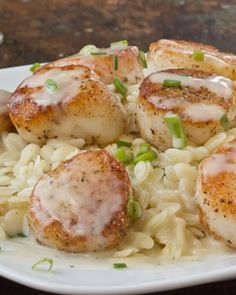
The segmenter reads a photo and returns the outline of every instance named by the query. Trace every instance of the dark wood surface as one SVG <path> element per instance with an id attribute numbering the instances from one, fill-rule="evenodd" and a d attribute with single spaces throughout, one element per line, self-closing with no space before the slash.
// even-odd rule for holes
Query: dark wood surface
<path id="1" fill-rule="evenodd" d="M 222 50 L 236 52 L 236 0 L 228 1 L 215 1 L 153 0 L 102 0 L 80 0 L 0 0 L 0 68 L 37 62 L 47 61 L 71 54 L 79 50 L 85 44 L 92 43 L 98 46 L 108 46 L 110 42 L 122 39 L 128 39 L 130 43 L 138 45 L 142 49 L 146 50 L 150 42 L 162 38 L 186 39 L 215 45 Z M 165 295 L 195 294 L 224 295 L 236 294 L 236 280 L 204 285 L 161 293 Z M 27 294 L 42 295 L 47 293 L 36 291 L 1 278 L 0 279 L 0 294 Z M 4 36 L 1 43 L 1 32 Z"/>

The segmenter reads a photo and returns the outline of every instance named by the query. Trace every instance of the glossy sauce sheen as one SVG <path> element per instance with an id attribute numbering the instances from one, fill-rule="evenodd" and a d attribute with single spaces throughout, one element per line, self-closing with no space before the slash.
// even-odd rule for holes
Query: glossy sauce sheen
<path id="1" fill-rule="evenodd" d="M 35 211 L 42 223 L 45 223 L 45 226 L 54 219 L 60 220 L 63 224 L 64 229 L 74 235 L 86 236 L 95 235 L 100 235 L 104 229 L 105 225 L 109 223 L 112 218 L 114 213 L 120 208 L 122 201 L 120 197 L 120 188 L 123 182 L 117 178 L 113 178 L 110 171 L 106 171 L 106 167 L 102 172 L 101 164 L 91 160 L 89 157 L 86 157 L 86 153 L 81 153 L 77 160 L 64 165 L 64 170 L 53 177 L 49 175 L 45 175 L 42 182 L 39 181 L 33 193 L 39 198 L 41 205 L 47 213 L 46 215 L 35 208 Z M 73 218 L 73 225 L 70 223 Z M 47 219 L 49 214 L 51 218 Z"/>
<path id="2" fill-rule="evenodd" d="M 156 83 L 161 83 L 161 84 L 166 80 L 176 80 L 181 81 L 181 85 L 184 86 L 188 86 L 196 89 L 205 88 L 214 93 L 218 96 L 226 98 L 230 98 L 232 95 L 233 82 L 229 79 L 221 76 L 211 76 L 207 78 L 197 78 L 189 76 L 184 76 L 176 74 L 163 72 L 160 72 L 152 74 L 151 73 L 150 78 L 151 82 Z"/>
<path id="3" fill-rule="evenodd" d="M 81 80 L 86 76 L 86 70 L 72 70 L 62 71 L 59 69 L 55 68 L 42 73 L 38 73 L 30 78 L 26 80 L 21 84 L 20 88 L 28 87 L 29 88 L 38 88 L 38 91 L 32 93 L 31 96 L 32 100 L 41 106 L 55 105 L 63 101 L 67 101 L 69 99 L 74 97 L 78 92 L 81 85 Z M 45 83 L 48 79 L 52 79 L 57 85 L 57 89 L 54 91 L 47 89 Z"/>
<path id="4" fill-rule="evenodd" d="M 221 118 L 225 111 L 224 110 L 221 106 L 214 104 L 192 103 L 190 103 L 182 99 L 183 100 L 179 99 L 178 100 L 171 98 L 165 99 L 167 98 L 161 97 L 152 96 L 148 99 L 152 104 L 157 106 L 158 108 L 167 109 L 177 107 L 182 110 L 182 112 L 194 122 L 202 122 L 219 119 Z"/>
<path id="5" fill-rule="evenodd" d="M 236 173 L 236 143 L 228 143 L 230 144 L 225 144 L 224 147 L 228 149 L 227 152 L 223 153 L 216 153 L 211 155 L 205 162 L 202 168 L 203 174 L 204 177 L 213 176 L 215 176 L 222 173 Z"/>

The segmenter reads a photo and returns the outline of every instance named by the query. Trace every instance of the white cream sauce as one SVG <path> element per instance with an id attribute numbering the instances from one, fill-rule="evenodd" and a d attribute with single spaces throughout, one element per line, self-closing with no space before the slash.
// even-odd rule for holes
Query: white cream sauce
<path id="1" fill-rule="evenodd" d="M 65 251 L 60 251 L 40 245 L 31 236 L 24 238 L 16 238 L 8 240 L 1 240 L 1 264 L 8 265 L 10 264 L 14 266 L 17 264 L 21 264 L 22 268 L 31 269 L 32 265 L 41 258 L 46 257 L 53 259 L 53 272 L 57 273 L 58 272 L 66 274 L 66 270 L 70 269 L 72 273 L 70 275 L 79 270 L 86 269 L 91 270 L 95 269 L 100 270 L 108 270 L 112 271 L 112 263 L 127 263 L 128 270 L 134 268 L 141 271 L 143 276 L 143 270 L 155 269 L 159 273 L 157 278 L 162 278 L 163 272 L 165 270 L 165 275 L 168 279 L 170 268 L 169 260 L 166 261 L 160 258 L 156 251 L 150 255 L 137 254 L 130 257 L 118 258 L 112 257 L 113 251 L 100 252 L 81 254 L 66 253 Z M 200 240 L 204 247 L 198 251 L 196 251 L 192 257 L 182 257 L 181 261 L 191 264 L 198 258 L 202 260 L 211 259 L 215 260 L 215 256 L 212 257 L 211 255 L 230 255 L 222 257 L 222 262 L 224 266 L 226 259 L 232 260 L 232 254 L 234 254 L 234 250 L 209 237 Z M 179 263 L 176 266 L 175 272 L 179 270 Z M 47 264 L 41 268 L 47 270 Z M 154 274 L 153 281 L 157 276 L 156 271 Z"/>
<path id="2" fill-rule="evenodd" d="M 229 150 L 223 153 L 216 153 L 211 155 L 204 163 L 202 167 L 203 176 L 207 177 L 210 176 L 215 176 L 222 173 L 235 173 L 236 175 L 236 144 L 232 143 L 230 143 L 225 145 L 222 147 L 229 148 Z"/>
<path id="3" fill-rule="evenodd" d="M 176 80 L 181 81 L 181 85 L 183 86 L 187 86 L 191 87 L 195 89 L 205 88 L 209 91 L 214 93 L 218 96 L 221 97 L 228 98 L 232 97 L 233 92 L 232 90 L 233 86 L 233 82 L 229 79 L 222 76 L 212 76 L 205 78 L 196 78 L 189 76 L 184 76 L 172 73 L 162 72 L 156 72 L 158 73 L 154 73 L 149 76 L 151 82 L 154 83 L 163 83 L 165 79 L 166 80 Z"/>
<path id="4" fill-rule="evenodd" d="M 8 108 L 7 105 L 9 101 L 9 99 L 11 95 L 12 94 L 4 90 L 0 89 L 0 115 L 8 112 Z"/>
<path id="5" fill-rule="evenodd" d="M 59 103 L 63 101 L 66 101 L 76 96 L 78 92 L 81 85 L 81 81 L 82 81 L 86 72 L 87 71 L 83 68 L 76 70 L 71 70 L 51 69 L 43 73 L 36 74 L 27 79 L 22 83 L 20 87 L 23 88 L 23 87 L 34 88 L 34 91 L 31 95 L 32 100 L 39 105 L 43 106 L 54 105 Z M 56 84 L 58 88 L 54 91 L 48 90 L 44 83 L 49 79 L 52 79 Z M 39 87 L 39 89 L 35 89 L 35 88 Z"/>
<path id="6" fill-rule="evenodd" d="M 187 102 L 183 99 L 178 99 L 162 97 L 152 96 L 149 99 L 150 102 L 159 108 L 170 110 L 173 108 L 177 107 L 181 110 L 183 114 L 189 118 L 194 122 L 204 122 L 214 120 L 219 120 L 221 117 L 225 112 L 225 111 L 222 107 L 215 104 L 192 103 Z"/>
<path id="7" fill-rule="evenodd" d="M 186 115 L 192 119 L 192 121 L 199 122 L 204 122 L 212 120 L 219 120 L 225 112 L 223 108 L 219 106 L 214 104 L 210 105 L 200 103 L 198 104 L 190 104 L 187 106 L 186 107 L 184 111 L 185 115 Z"/>
<path id="8" fill-rule="evenodd" d="M 63 170 L 53 177 L 46 175 L 36 186 L 34 194 L 38 196 L 42 207 L 51 217 L 50 219 L 36 207 L 34 210 L 40 221 L 46 225 L 54 219 L 59 220 L 63 225 L 65 230 L 73 235 L 87 236 L 92 235 L 100 235 L 106 225 L 110 223 L 114 213 L 119 209 L 123 200 L 119 190 L 122 183 L 114 173 L 105 169 L 101 172 L 101 166 L 97 158 L 92 158 L 87 154 L 81 153 L 79 157 L 69 164 L 63 167 Z"/>

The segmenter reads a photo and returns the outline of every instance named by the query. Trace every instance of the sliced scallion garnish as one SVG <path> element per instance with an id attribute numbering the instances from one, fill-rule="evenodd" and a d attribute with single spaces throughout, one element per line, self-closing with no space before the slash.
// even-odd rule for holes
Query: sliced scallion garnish
<path id="1" fill-rule="evenodd" d="M 52 268 L 53 264 L 53 259 L 46 257 L 45 257 L 41 259 L 35 263 L 32 267 L 33 271 L 34 270 L 36 269 L 38 265 L 45 263 L 49 264 L 48 265 L 48 271 L 47 269 L 48 273 Z"/>
<path id="2" fill-rule="evenodd" d="M 140 145 L 136 156 L 139 156 L 149 151 L 151 148 L 150 144 L 146 143 L 141 143 Z"/>
<path id="3" fill-rule="evenodd" d="M 142 208 L 139 202 L 136 201 L 132 199 L 129 199 L 127 206 L 127 212 L 130 217 L 134 219 L 138 219 L 142 217 Z"/>
<path id="4" fill-rule="evenodd" d="M 111 47 L 123 45 L 127 45 L 128 47 L 128 41 L 126 40 L 122 40 L 120 41 L 114 42 L 110 44 Z"/>
<path id="5" fill-rule="evenodd" d="M 97 52 L 92 52 L 89 54 L 96 56 L 102 55 L 106 55 L 106 52 L 104 51 L 95 51 Z"/>
<path id="6" fill-rule="evenodd" d="M 93 52 L 96 52 L 98 49 L 95 45 L 89 44 L 85 46 L 79 51 L 80 54 L 85 55 L 90 55 L 92 51 Z"/>
<path id="7" fill-rule="evenodd" d="M 117 159 L 123 163 L 123 164 L 128 165 L 132 164 L 133 162 L 134 157 L 132 153 L 126 153 L 126 151 L 122 148 L 118 148 L 114 154 Z"/>
<path id="8" fill-rule="evenodd" d="M 118 70 L 118 56 L 116 55 L 114 55 L 113 62 L 113 67 L 115 71 Z"/>
<path id="9" fill-rule="evenodd" d="M 121 82 L 119 78 L 115 77 L 113 81 L 113 83 L 117 91 L 125 98 L 127 96 L 128 90 L 126 86 Z"/>
<path id="10" fill-rule="evenodd" d="M 113 267 L 114 269 L 118 269 L 127 268 L 127 264 L 125 263 L 113 263 Z"/>
<path id="11" fill-rule="evenodd" d="M 133 163 L 136 164 L 141 161 L 146 161 L 144 162 L 148 161 L 151 162 L 157 159 L 157 154 L 154 150 L 150 149 L 149 151 L 140 155 L 134 159 Z"/>
<path id="12" fill-rule="evenodd" d="M 130 142 L 125 141 L 121 140 L 117 140 L 116 143 L 118 147 L 124 146 L 127 147 L 131 147 L 132 145 L 132 143 Z"/>
<path id="13" fill-rule="evenodd" d="M 45 85 L 48 91 L 53 92 L 54 92 L 58 89 L 58 85 L 56 84 L 54 80 L 50 79 L 49 79 L 45 81 Z"/>
<path id="14" fill-rule="evenodd" d="M 230 126 L 230 121 L 228 117 L 227 113 L 225 113 L 221 116 L 220 121 L 220 123 L 222 127 L 224 130 L 225 131 L 229 130 Z"/>
<path id="15" fill-rule="evenodd" d="M 163 81 L 162 85 L 165 87 L 172 87 L 177 88 L 181 87 L 181 81 L 179 80 L 175 80 L 167 79 Z"/>
<path id="16" fill-rule="evenodd" d="M 172 137 L 172 143 L 173 147 L 178 148 L 182 148 L 186 146 L 187 144 L 187 137 L 182 123 L 181 119 L 178 114 L 169 113 L 165 115 L 165 121 Z"/>
<path id="17" fill-rule="evenodd" d="M 40 67 L 42 65 L 39 63 L 35 63 L 30 67 L 30 71 L 33 72 L 34 72 L 36 68 Z"/>
<path id="18" fill-rule="evenodd" d="M 139 50 L 141 51 L 139 51 L 139 56 L 142 63 L 143 68 L 147 68 L 147 62 L 144 51 Z"/>
<path id="19" fill-rule="evenodd" d="M 194 49 L 193 54 L 192 56 L 195 61 L 204 61 L 204 52 L 200 49 Z"/>

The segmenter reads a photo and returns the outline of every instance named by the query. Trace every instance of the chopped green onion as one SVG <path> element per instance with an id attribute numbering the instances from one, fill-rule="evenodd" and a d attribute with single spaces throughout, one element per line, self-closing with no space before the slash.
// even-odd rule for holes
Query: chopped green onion
<path id="1" fill-rule="evenodd" d="M 91 52 L 90 54 L 95 56 L 99 55 L 97 56 L 102 55 L 106 55 L 106 52 L 102 51 L 99 51 L 95 52 Z"/>
<path id="2" fill-rule="evenodd" d="M 150 149 L 148 152 L 142 154 L 134 159 L 134 164 L 136 164 L 141 161 L 149 161 L 151 162 L 157 159 L 157 153 L 153 150 Z"/>
<path id="3" fill-rule="evenodd" d="M 40 67 L 42 65 L 39 63 L 35 63 L 30 67 L 30 71 L 33 72 L 34 72 L 36 68 Z"/>
<path id="4" fill-rule="evenodd" d="M 53 92 L 55 92 L 58 88 L 57 84 L 51 79 L 49 79 L 45 81 L 45 85 L 48 91 Z"/>
<path id="5" fill-rule="evenodd" d="M 193 54 L 194 55 L 192 55 L 194 60 L 197 61 L 204 61 L 204 52 L 202 50 L 198 49 L 194 49 Z"/>
<path id="6" fill-rule="evenodd" d="M 96 52 L 98 49 L 95 45 L 89 44 L 85 46 L 79 51 L 80 54 L 85 55 L 90 55 L 92 51 L 93 52 Z"/>
<path id="7" fill-rule="evenodd" d="M 113 266 L 114 269 L 118 269 L 127 268 L 127 264 L 125 263 L 114 263 Z"/>
<path id="8" fill-rule="evenodd" d="M 162 85 L 165 87 L 172 87 L 177 88 L 181 87 L 181 81 L 179 80 L 169 80 L 167 79 L 163 81 Z"/>
<path id="9" fill-rule="evenodd" d="M 115 153 L 116 154 L 114 154 L 117 159 L 123 163 L 123 164 L 128 165 L 132 164 L 133 162 L 134 157 L 132 153 L 127 154 L 124 149 L 120 148 L 118 148 Z"/>
<path id="10" fill-rule="evenodd" d="M 172 137 L 172 141 L 173 147 L 177 148 L 181 148 L 186 146 L 187 144 L 187 137 L 184 128 L 182 124 L 181 117 L 180 119 L 179 115 L 171 113 L 167 113 L 165 117 L 165 121 Z"/>
<path id="11" fill-rule="evenodd" d="M 151 148 L 150 144 L 146 143 L 141 143 L 140 145 L 136 156 L 139 156 L 143 154 L 148 152 L 148 150 L 149 152 Z"/>
<path id="12" fill-rule="evenodd" d="M 142 217 L 142 208 L 140 204 L 136 201 L 132 199 L 129 199 L 127 206 L 127 212 L 130 217 L 134 219 L 137 219 Z"/>
<path id="13" fill-rule="evenodd" d="M 127 96 L 128 90 L 126 86 L 121 82 L 119 78 L 115 77 L 113 81 L 113 83 L 117 91 L 125 98 Z"/>
<path id="14" fill-rule="evenodd" d="M 122 45 L 127 45 L 128 47 L 128 41 L 126 40 L 122 40 L 120 41 L 114 42 L 109 45 L 112 47 Z"/>
<path id="15" fill-rule="evenodd" d="M 225 131 L 229 130 L 230 126 L 230 123 L 227 113 L 225 113 L 221 116 L 220 121 L 220 123 L 222 127 Z"/>
<path id="16" fill-rule="evenodd" d="M 118 57 L 119 56 L 115 55 L 114 56 L 113 64 L 114 70 L 118 70 Z"/>
<path id="17" fill-rule="evenodd" d="M 116 143 L 118 147 L 124 146 L 127 147 L 131 147 L 132 145 L 132 143 L 130 142 L 125 141 L 121 140 L 118 140 Z"/>
<path id="18" fill-rule="evenodd" d="M 139 57 L 142 63 L 143 68 L 147 68 L 147 62 L 144 51 L 141 51 L 140 49 L 139 53 Z"/>
<path id="19" fill-rule="evenodd" d="M 48 271 L 47 269 L 48 273 L 52 268 L 53 264 L 53 259 L 45 257 L 46 258 L 43 258 L 36 262 L 32 267 L 33 270 L 34 268 L 34 271 L 37 267 L 39 265 L 43 263 L 48 263 L 49 267 L 48 265 Z"/>

